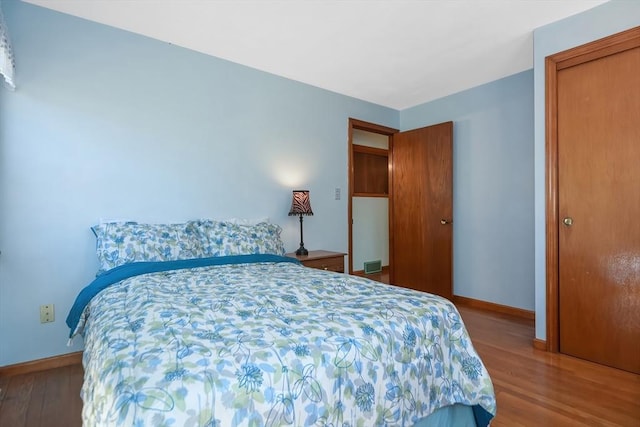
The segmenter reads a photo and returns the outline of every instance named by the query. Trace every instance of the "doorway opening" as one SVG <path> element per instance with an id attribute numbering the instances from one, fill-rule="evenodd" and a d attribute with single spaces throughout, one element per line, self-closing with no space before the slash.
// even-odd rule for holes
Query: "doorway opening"
<path id="1" fill-rule="evenodd" d="M 392 198 L 390 193 L 391 189 L 392 140 L 391 136 L 399 130 L 349 118 L 348 140 L 349 156 L 348 241 L 348 268 L 350 274 L 361 275 L 376 280 L 388 283 L 392 263 L 389 256 L 390 240 L 392 236 L 389 229 Z"/>

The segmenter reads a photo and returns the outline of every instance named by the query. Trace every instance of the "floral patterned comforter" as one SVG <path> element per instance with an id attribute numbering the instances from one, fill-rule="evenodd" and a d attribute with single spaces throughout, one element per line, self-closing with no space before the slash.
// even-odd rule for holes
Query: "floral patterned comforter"
<path id="1" fill-rule="evenodd" d="M 128 278 L 109 286 L 93 298 L 85 310 L 85 381 L 82 389 L 84 426 L 379 426 L 410 426 L 439 408 L 456 403 L 474 406 L 474 411 L 489 419 L 496 413 L 493 386 L 485 368 L 474 349 L 457 310 L 449 301 L 433 295 L 386 285 L 358 277 L 312 269 L 290 263 L 268 262 L 220 265 L 155 272 Z"/>

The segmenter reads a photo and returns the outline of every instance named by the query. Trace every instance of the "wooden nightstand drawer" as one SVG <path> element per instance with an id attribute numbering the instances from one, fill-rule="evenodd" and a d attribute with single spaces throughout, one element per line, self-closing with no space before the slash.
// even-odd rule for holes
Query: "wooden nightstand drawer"
<path id="1" fill-rule="evenodd" d="M 301 261 L 303 265 L 307 267 L 332 271 L 344 273 L 344 256 L 340 256 L 338 257 L 334 257 L 312 260 Z"/>
<path id="2" fill-rule="evenodd" d="M 317 250 L 319 251 L 309 251 L 308 255 L 302 255 L 298 256 L 294 253 L 288 253 L 287 256 L 297 258 L 304 266 L 312 268 L 344 273 L 344 256 L 347 255 L 343 253 Z"/>

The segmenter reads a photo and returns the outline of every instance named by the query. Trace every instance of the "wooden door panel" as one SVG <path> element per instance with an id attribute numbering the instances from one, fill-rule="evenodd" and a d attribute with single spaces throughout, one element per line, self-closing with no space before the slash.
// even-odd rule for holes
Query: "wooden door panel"
<path id="1" fill-rule="evenodd" d="M 640 374 L 640 72 L 640 48 L 635 48 L 560 70 L 557 75 L 558 128 L 558 210 L 559 218 L 558 243 L 559 336 L 561 352 Z M 573 220 L 571 225 L 564 224 L 565 217 Z"/>
<path id="2" fill-rule="evenodd" d="M 440 295 L 450 299 L 452 295 L 452 196 L 452 175 L 453 171 L 452 148 L 453 122 L 446 122 L 441 124 L 399 133 L 393 135 L 392 178 L 391 228 L 393 235 L 391 248 L 393 263 L 390 280 L 394 284 Z M 447 220 L 447 224 L 441 224 L 442 219 Z"/>

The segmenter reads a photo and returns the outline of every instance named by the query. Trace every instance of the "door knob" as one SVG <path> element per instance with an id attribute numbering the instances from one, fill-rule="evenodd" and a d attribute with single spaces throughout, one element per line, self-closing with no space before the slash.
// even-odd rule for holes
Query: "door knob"
<path id="1" fill-rule="evenodd" d="M 441 219 L 440 222 L 443 225 L 449 224 L 452 222 L 445 219 Z"/>
<path id="2" fill-rule="evenodd" d="M 570 217 L 565 217 L 563 220 L 564 225 L 567 226 L 571 226 L 573 223 L 573 219 Z"/>

